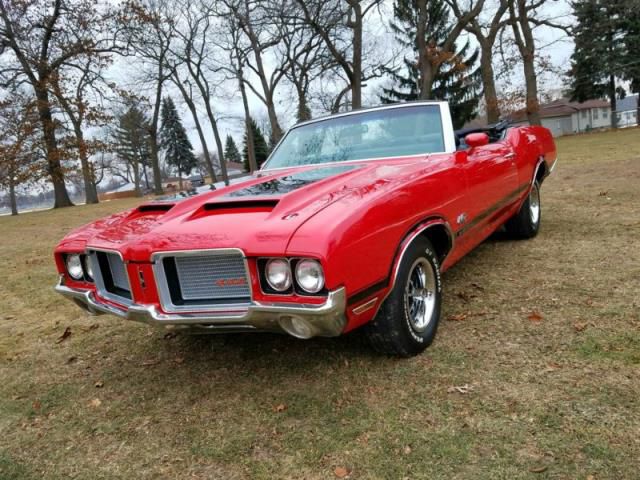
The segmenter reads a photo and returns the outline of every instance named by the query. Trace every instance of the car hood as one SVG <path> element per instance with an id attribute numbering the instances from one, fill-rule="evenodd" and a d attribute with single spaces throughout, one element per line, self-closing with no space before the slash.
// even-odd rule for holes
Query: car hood
<path id="1" fill-rule="evenodd" d="M 249 180 L 217 190 L 185 198 L 168 198 L 143 204 L 134 209 L 102 219 L 80 228 L 66 237 L 59 247 L 62 251 L 89 248 L 117 250 L 129 260 L 147 262 L 152 252 L 220 248 L 241 248 L 247 256 L 283 254 L 293 234 L 307 220 L 345 196 L 355 194 L 364 200 L 368 192 L 389 188 L 400 179 L 412 175 L 423 163 L 421 157 L 405 158 L 403 162 L 363 162 L 341 165 L 301 167 L 275 171 L 260 172 Z"/>

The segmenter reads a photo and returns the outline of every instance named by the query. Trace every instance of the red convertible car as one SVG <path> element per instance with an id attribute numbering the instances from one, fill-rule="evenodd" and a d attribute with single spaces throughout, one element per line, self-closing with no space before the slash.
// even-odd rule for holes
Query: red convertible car
<path id="1" fill-rule="evenodd" d="M 531 126 L 484 129 L 456 136 L 446 102 L 420 102 L 384 106 L 335 115 L 299 124 L 289 130 L 260 171 L 244 182 L 185 198 L 154 201 L 83 226 L 65 237 L 54 251 L 60 278 L 56 290 L 92 314 L 109 313 L 134 321 L 213 332 L 277 331 L 301 338 L 340 335 L 361 327 L 375 349 L 388 355 L 411 356 L 423 351 L 434 339 L 441 310 L 441 274 L 500 227 L 516 238 L 530 238 L 537 234 L 541 220 L 540 185 L 554 167 L 557 152 L 551 134 L 546 128 Z"/>

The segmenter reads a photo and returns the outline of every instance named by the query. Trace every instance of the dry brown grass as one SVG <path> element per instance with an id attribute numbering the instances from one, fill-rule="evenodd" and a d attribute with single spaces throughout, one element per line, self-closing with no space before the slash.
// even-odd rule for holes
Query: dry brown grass
<path id="1" fill-rule="evenodd" d="M 55 295 L 51 248 L 70 228 L 133 204 L 128 201 L 0 218 L 0 304 L 0 478 L 332 478 L 347 471 L 350 478 L 496 478 L 637 479 L 640 454 L 640 410 L 638 406 L 640 358 L 639 302 L 640 282 L 640 130 L 628 130 L 561 139 L 558 143 L 561 159 L 556 172 L 543 186 L 543 225 L 540 235 L 532 241 L 512 242 L 496 234 L 445 275 L 446 301 L 438 339 L 426 353 L 409 361 L 378 357 L 353 337 L 302 342 L 283 336 L 165 337 L 161 331 L 107 317 L 87 318 L 77 307 Z M 73 334 L 60 344 L 55 342 L 67 326 Z"/>

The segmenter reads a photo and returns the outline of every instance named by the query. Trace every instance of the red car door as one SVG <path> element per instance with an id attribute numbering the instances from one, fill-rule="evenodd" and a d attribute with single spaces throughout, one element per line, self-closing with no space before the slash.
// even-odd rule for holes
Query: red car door
<path id="1" fill-rule="evenodd" d="M 478 244 L 484 237 L 483 233 L 489 234 L 495 227 L 494 223 L 505 209 L 515 200 L 514 196 L 518 186 L 518 173 L 515 158 L 515 154 L 510 144 L 504 141 L 500 141 L 479 147 L 471 148 L 467 151 L 467 158 L 464 164 L 464 170 L 468 184 L 466 208 L 456 219 L 458 235 L 461 241 L 466 234 L 470 233 L 469 237 L 478 238 Z"/>

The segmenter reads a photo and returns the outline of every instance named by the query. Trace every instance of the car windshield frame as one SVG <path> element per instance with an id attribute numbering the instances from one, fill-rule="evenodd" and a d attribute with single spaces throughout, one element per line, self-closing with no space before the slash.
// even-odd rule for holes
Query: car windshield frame
<path id="1" fill-rule="evenodd" d="M 386 159 L 391 158 L 404 158 L 444 153 L 448 153 L 450 148 L 446 124 L 448 111 L 442 108 L 441 102 L 425 102 L 385 106 L 364 110 L 344 113 L 302 123 L 291 128 L 276 146 L 274 150 L 260 170 L 265 171 L 301 167 L 338 164 Z M 306 161 L 294 163 L 287 163 L 293 154 L 293 146 L 286 144 L 292 141 L 300 141 L 299 135 L 302 130 L 310 136 L 315 133 L 322 136 L 321 142 L 324 142 L 327 134 L 332 128 L 339 133 L 350 128 L 355 130 L 360 139 L 369 133 L 369 124 L 378 120 L 384 123 L 385 118 L 390 115 L 401 121 L 413 115 L 417 121 L 420 115 L 424 116 L 420 121 L 433 120 L 429 125 L 436 124 L 440 128 L 430 132 L 425 131 L 424 135 L 431 137 L 439 142 L 435 148 L 428 148 L 428 144 L 420 145 L 416 144 L 415 151 L 388 153 L 375 155 L 357 155 L 353 158 L 338 158 L 322 160 L 321 156 L 316 156 L 322 161 Z M 416 124 L 408 124 L 411 128 L 420 129 L 425 126 Z M 284 151 L 285 161 L 278 162 L 278 158 Z M 333 140 L 335 146 L 339 140 Z"/>

